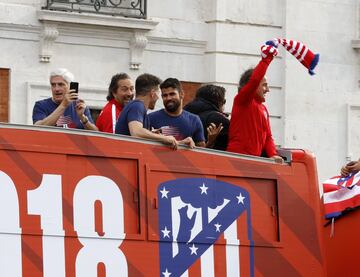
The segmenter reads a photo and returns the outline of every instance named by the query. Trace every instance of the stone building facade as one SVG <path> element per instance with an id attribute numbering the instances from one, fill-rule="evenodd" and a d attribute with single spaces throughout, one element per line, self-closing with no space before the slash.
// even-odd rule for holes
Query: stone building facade
<path id="1" fill-rule="evenodd" d="M 65 67 L 72 71 L 80 85 L 80 94 L 92 109 L 101 109 L 105 103 L 106 92 L 111 76 L 118 72 L 127 72 L 135 79 L 140 73 L 149 72 L 163 78 L 176 77 L 185 83 L 189 96 L 202 83 L 214 83 L 224 86 L 227 90 L 226 110 L 230 112 L 240 74 L 249 67 L 256 65 L 260 57 L 259 48 L 265 41 L 276 37 L 294 39 L 304 43 L 315 52 L 321 54 L 316 76 L 310 76 L 302 65 L 291 55 L 282 50 L 269 69 L 267 74 L 271 91 L 268 95 L 267 105 L 270 112 L 273 132 L 276 143 L 281 147 L 310 149 L 316 155 L 320 180 L 336 174 L 343 162 L 360 157 L 360 97 L 360 0 L 276 0 L 272 1 L 262 0 L 143 0 L 145 13 L 140 16 L 136 10 L 126 10 L 127 16 L 109 15 L 102 6 L 97 13 L 91 5 L 105 1 L 84 0 L 90 10 L 79 13 L 75 4 L 73 11 L 49 10 L 48 0 L 0 0 L 0 116 L 2 121 L 21 124 L 31 124 L 32 107 L 35 101 L 50 96 L 48 77 L 50 70 L 59 67 Z M 107 10 L 113 13 L 118 2 L 126 8 L 139 1 L 113 0 L 106 3 L 116 3 Z M 60 6 L 78 2 L 74 0 L 62 0 Z"/>

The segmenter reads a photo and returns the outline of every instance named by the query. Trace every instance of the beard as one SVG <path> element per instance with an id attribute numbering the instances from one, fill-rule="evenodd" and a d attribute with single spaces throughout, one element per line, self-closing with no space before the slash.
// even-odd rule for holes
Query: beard
<path id="1" fill-rule="evenodd" d="M 180 101 L 175 100 L 171 100 L 165 103 L 164 104 L 166 111 L 170 112 L 168 113 L 173 113 L 177 111 L 179 109 L 180 105 Z"/>
<path id="2" fill-rule="evenodd" d="M 127 97 L 122 99 L 122 104 L 121 102 L 122 106 L 124 106 L 129 103 L 129 102 L 133 100 L 133 97 Z"/>
<path id="3" fill-rule="evenodd" d="M 114 99 L 123 107 L 129 103 L 129 102 L 133 100 L 134 96 L 134 95 L 125 96 L 121 97 L 116 95 L 115 97 L 114 95 Z"/>

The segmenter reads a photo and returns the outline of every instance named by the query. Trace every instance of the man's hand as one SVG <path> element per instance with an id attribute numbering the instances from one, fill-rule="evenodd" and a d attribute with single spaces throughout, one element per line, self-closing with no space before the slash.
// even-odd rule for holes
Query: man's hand
<path id="1" fill-rule="evenodd" d="M 163 136 L 162 141 L 165 144 L 169 145 L 171 149 L 176 150 L 177 150 L 178 146 L 178 141 L 174 138 L 176 137 L 171 136 L 167 136 L 161 135 Z"/>
<path id="2" fill-rule="evenodd" d="M 271 62 L 274 57 L 278 54 L 278 50 L 274 46 L 268 45 L 263 45 L 261 48 L 261 55 L 263 60 L 268 60 L 266 61 Z"/>
<path id="3" fill-rule="evenodd" d="M 284 162 L 284 161 L 282 157 L 277 155 L 275 155 L 269 158 L 273 159 L 276 163 L 283 164 Z"/>
<path id="4" fill-rule="evenodd" d="M 360 161 L 352 161 L 350 162 L 341 168 L 341 176 L 344 177 L 348 176 L 351 173 L 355 173 L 359 171 L 360 171 Z"/>
<path id="5" fill-rule="evenodd" d="M 74 101 L 78 100 L 78 93 L 75 92 L 75 90 L 67 90 L 65 93 L 62 101 L 61 104 L 62 105 L 65 107 L 66 107 L 71 103 Z"/>
<path id="6" fill-rule="evenodd" d="M 217 137 L 223 128 L 223 126 L 221 122 L 217 127 L 214 123 L 210 123 L 207 128 L 207 142 L 206 146 L 207 148 L 211 148 L 214 144 Z"/>
<path id="7" fill-rule="evenodd" d="M 80 99 L 78 99 L 76 103 L 76 112 L 80 120 L 82 118 L 85 111 L 86 105 L 84 100 Z"/>
<path id="8" fill-rule="evenodd" d="M 190 148 L 193 149 L 195 146 L 195 144 L 192 138 L 190 137 L 188 137 L 184 139 L 178 142 L 181 143 L 182 143 L 186 145 Z"/>

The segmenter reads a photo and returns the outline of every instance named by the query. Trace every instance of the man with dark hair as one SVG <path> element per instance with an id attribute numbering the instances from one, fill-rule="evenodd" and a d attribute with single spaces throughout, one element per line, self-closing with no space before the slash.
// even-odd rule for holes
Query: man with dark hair
<path id="1" fill-rule="evenodd" d="M 277 162 L 283 162 L 283 160 L 278 154 L 273 140 L 270 125 L 268 109 L 263 104 L 267 92 L 270 92 L 265 74 L 270 63 L 277 54 L 277 48 L 265 44 L 261 49 L 262 58 L 258 65 L 253 69 L 249 69 L 242 74 L 239 83 L 239 91 L 234 100 L 231 117 L 229 131 L 229 140 L 227 150 L 233 152 L 257 156 L 265 156 L 273 159 Z"/>
<path id="2" fill-rule="evenodd" d="M 107 98 L 108 102 L 104 107 L 99 116 L 96 122 L 96 126 L 98 127 L 99 131 L 111 133 L 115 133 L 115 126 L 121 112 L 121 111 L 127 103 L 133 99 L 134 95 L 134 86 L 132 81 L 129 75 L 125 73 L 118 73 L 112 77 L 108 90 Z"/>
<path id="3" fill-rule="evenodd" d="M 178 143 L 174 137 L 155 133 L 150 131 L 150 123 L 147 114 L 147 109 L 151 110 L 155 108 L 156 101 L 158 100 L 160 94 L 160 90 L 159 86 L 161 82 L 159 78 L 153 75 L 145 73 L 141 75 L 136 79 L 135 84 L 136 96 L 135 100 L 129 102 L 124 108 L 116 124 L 115 133 L 118 134 L 129 135 L 159 141 L 170 146 L 173 149 L 177 149 Z"/>
<path id="4" fill-rule="evenodd" d="M 196 146 L 205 147 L 205 139 L 202 124 L 198 116 L 184 110 L 182 107 L 184 95 L 180 82 L 174 78 L 168 78 L 160 85 L 161 91 L 161 95 L 163 102 L 165 108 L 149 114 L 150 122 L 151 126 L 165 135 L 170 135 L 175 137 L 180 142 L 184 141 L 188 143 L 195 143 Z"/>
<path id="5" fill-rule="evenodd" d="M 208 138 L 208 145 L 207 147 L 219 150 L 226 150 L 227 146 L 228 136 L 229 120 L 224 112 L 224 106 L 226 102 L 225 97 L 225 88 L 220 86 L 209 84 L 201 87 L 197 90 L 195 99 L 184 107 L 184 109 L 192 113 L 196 114 L 200 117 L 204 130 L 204 134 L 205 138 Z M 213 134 L 214 131 L 216 137 L 212 139 L 208 136 Z"/>

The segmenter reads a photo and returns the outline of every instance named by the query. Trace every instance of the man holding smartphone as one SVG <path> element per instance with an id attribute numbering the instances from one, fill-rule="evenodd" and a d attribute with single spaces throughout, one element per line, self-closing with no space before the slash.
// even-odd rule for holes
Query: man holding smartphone
<path id="1" fill-rule="evenodd" d="M 50 72 L 50 80 L 52 95 L 52 97 L 42 100 L 36 102 L 33 109 L 33 125 L 39 125 L 54 126 L 66 128 L 72 128 L 94 130 L 98 130 L 96 126 L 95 126 L 88 107 L 87 108 L 84 100 L 78 98 L 78 91 L 75 89 L 70 89 L 70 84 L 73 79 L 73 74 L 63 67 Z"/>

